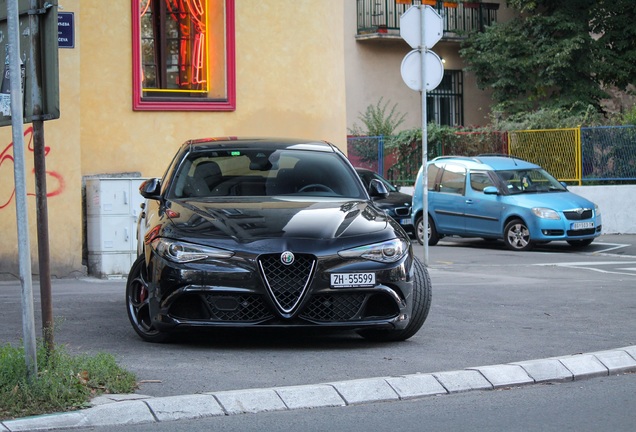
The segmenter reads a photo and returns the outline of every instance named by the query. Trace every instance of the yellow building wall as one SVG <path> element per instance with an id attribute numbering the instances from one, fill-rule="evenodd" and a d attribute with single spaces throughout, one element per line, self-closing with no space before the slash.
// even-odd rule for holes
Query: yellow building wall
<path id="1" fill-rule="evenodd" d="M 186 139 L 213 136 L 274 136 L 325 139 L 346 150 L 346 127 L 343 34 L 343 5 L 341 0 L 266 0 L 254 1 L 236 0 L 236 73 L 237 107 L 234 112 L 133 112 L 132 107 L 132 73 L 131 6 L 129 2 L 81 2 L 77 0 L 59 0 L 64 12 L 73 12 L 75 20 L 75 49 L 59 49 L 61 119 L 45 122 L 45 141 L 50 150 L 47 157 L 48 202 L 51 269 L 54 278 L 84 274 L 83 255 L 82 183 L 84 176 L 138 172 L 144 177 L 161 176 L 179 145 Z M 9 201 L 0 211 L 0 234 L 3 240 L 0 250 L 0 279 L 18 277 L 15 197 L 8 199 L 13 186 L 13 164 L 4 158 L 0 162 L 0 204 Z M 34 196 L 28 195 L 33 272 L 37 273 L 37 240 Z M 12 142 L 10 127 L 0 129 L 0 154 Z M 28 166 L 27 191 L 34 193 L 32 152 L 27 152 Z"/>
<path id="2" fill-rule="evenodd" d="M 78 21 L 79 1 L 63 1 L 66 11 L 75 12 L 75 27 L 76 49 L 59 49 L 60 100 L 61 114 L 59 119 L 44 122 L 44 139 L 47 150 L 45 159 L 47 188 L 51 267 L 53 277 L 81 276 L 86 271 L 82 265 L 82 223 L 80 137 L 79 115 L 80 111 L 80 52 L 79 48 L 80 28 Z M 12 139 L 12 127 L 0 128 L 0 177 L 0 266 L 0 280 L 17 278 L 19 274 L 17 247 L 17 228 L 14 189 L 14 175 Z M 29 233 L 33 273 L 38 274 L 35 186 L 32 132 L 32 125 L 28 124 L 23 127 L 25 134 L 24 144 L 25 152 L 27 203 L 29 217 Z M 21 46 L 22 55 L 27 47 Z"/>

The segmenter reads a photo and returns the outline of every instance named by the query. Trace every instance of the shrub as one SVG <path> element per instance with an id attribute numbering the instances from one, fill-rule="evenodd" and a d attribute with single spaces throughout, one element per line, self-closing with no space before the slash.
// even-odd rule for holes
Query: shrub
<path id="1" fill-rule="evenodd" d="M 9 344 L 0 347 L 0 409 L 0 420 L 12 418 L 78 409 L 88 406 L 91 397 L 105 393 L 132 393 L 136 387 L 136 379 L 135 375 L 119 367 L 111 354 L 99 353 L 94 356 L 82 355 L 74 357 L 67 353 L 63 346 L 58 346 L 49 352 L 45 349 L 44 344 L 40 342 L 37 348 L 38 375 L 28 379 L 24 351 L 24 347 L 14 347 Z"/>
<path id="2" fill-rule="evenodd" d="M 595 126 L 604 124 L 606 120 L 603 115 L 594 106 L 583 106 L 579 104 L 575 104 L 569 108 L 543 108 L 535 111 L 531 111 L 520 113 L 504 118 L 496 113 L 494 113 L 491 120 L 493 129 L 501 131 L 536 130 L 543 129 L 573 128 L 581 126 Z"/>
<path id="3" fill-rule="evenodd" d="M 387 137 L 393 135 L 394 132 L 404 121 L 406 114 L 400 113 L 396 111 L 397 107 L 397 103 L 395 103 L 387 114 L 387 109 L 390 101 L 383 103 L 383 98 L 380 98 L 376 105 L 369 105 L 364 113 L 359 113 L 359 118 L 367 129 L 365 130 L 356 125 L 350 131 L 351 135 L 364 136 L 383 136 Z"/>
<path id="4" fill-rule="evenodd" d="M 622 114 L 622 124 L 625 125 L 636 125 L 636 104 L 635 104 L 631 107 L 631 109 Z"/>

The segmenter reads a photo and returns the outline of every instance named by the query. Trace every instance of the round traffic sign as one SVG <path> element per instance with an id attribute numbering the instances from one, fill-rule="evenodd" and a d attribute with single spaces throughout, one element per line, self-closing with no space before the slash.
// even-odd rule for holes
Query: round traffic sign
<path id="1" fill-rule="evenodd" d="M 407 86 L 413 90 L 419 91 L 423 91 L 422 80 L 422 56 L 420 50 L 413 50 L 404 57 L 401 66 L 401 74 L 403 79 Z M 434 89 L 442 82 L 444 71 L 442 62 L 438 55 L 432 51 L 426 51 L 424 58 L 425 78 L 426 84 L 424 87 L 427 92 Z"/>

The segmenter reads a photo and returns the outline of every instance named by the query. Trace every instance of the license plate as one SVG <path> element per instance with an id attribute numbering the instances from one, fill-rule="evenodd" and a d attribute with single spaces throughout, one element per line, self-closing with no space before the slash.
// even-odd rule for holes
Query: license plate
<path id="1" fill-rule="evenodd" d="M 403 225 L 410 225 L 412 223 L 410 218 L 408 219 L 400 219 L 400 224 Z"/>
<path id="2" fill-rule="evenodd" d="M 331 287 L 366 287 L 375 285 L 375 273 L 370 272 L 368 273 L 337 273 L 331 274 Z"/>
<path id="3" fill-rule="evenodd" d="M 578 230 L 589 229 L 594 228 L 594 222 L 577 222 L 571 224 L 571 229 L 574 230 Z"/>

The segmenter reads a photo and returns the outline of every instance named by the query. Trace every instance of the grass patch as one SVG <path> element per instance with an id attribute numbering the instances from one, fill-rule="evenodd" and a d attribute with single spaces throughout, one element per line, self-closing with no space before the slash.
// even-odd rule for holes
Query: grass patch
<path id="1" fill-rule="evenodd" d="M 91 398 L 104 393 L 132 393 L 136 387 L 136 378 L 134 374 L 123 369 L 117 365 L 113 355 L 105 353 L 99 353 L 93 356 L 83 355 L 73 356 L 69 354 L 64 346 L 56 346 L 48 356 L 43 343 L 39 342 L 37 349 L 37 377 L 31 380 L 27 379 L 27 374 L 24 347 L 14 347 L 9 344 L 0 347 L 0 420 L 57 412 L 68 411 L 88 407 Z"/>

